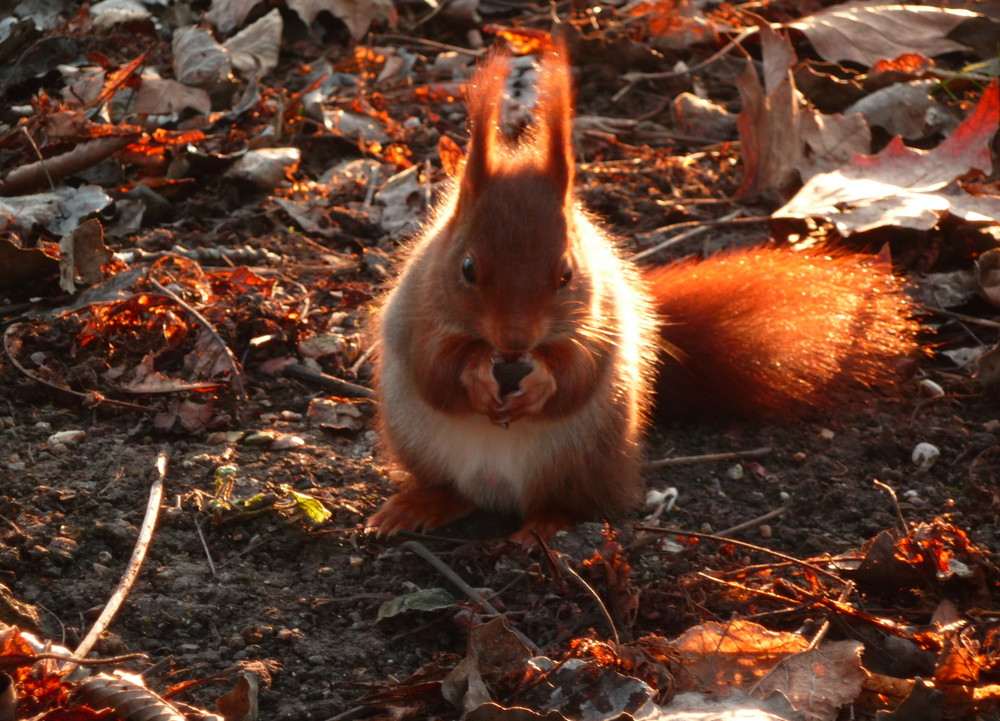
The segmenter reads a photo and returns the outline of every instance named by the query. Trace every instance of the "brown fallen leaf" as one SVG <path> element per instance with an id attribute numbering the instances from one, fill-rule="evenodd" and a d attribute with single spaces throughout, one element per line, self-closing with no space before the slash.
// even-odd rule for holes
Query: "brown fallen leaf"
<path id="1" fill-rule="evenodd" d="M 835 224 L 842 236 L 891 225 L 924 230 L 933 228 L 947 212 L 969 221 L 1000 221 L 1000 196 L 971 196 L 957 184 L 957 180 L 974 169 L 988 174 L 992 171 L 991 144 L 1000 120 L 1000 90 L 994 80 L 984 93 L 977 106 L 951 136 L 931 151 L 908 148 L 897 135 L 878 155 L 856 155 L 841 169 L 813 176 L 787 204 L 773 213 L 774 218 L 824 218 Z"/>
<path id="2" fill-rule="evenodd" d="M 802 31 L 809 39 L 817 53 L 826 60 L 831 62 L 852 61 L 871 68 L 879 59 L 891 59 L 905 53 L 920 53 L 930 57 L 950 52 L 965 50 L 965 46 L 948 38 L 948 34 L 962 22 L 983 15 L 969 10 L 940 6 L 877 2 L 861 2 L 836 5 L 784 25 Z"/>

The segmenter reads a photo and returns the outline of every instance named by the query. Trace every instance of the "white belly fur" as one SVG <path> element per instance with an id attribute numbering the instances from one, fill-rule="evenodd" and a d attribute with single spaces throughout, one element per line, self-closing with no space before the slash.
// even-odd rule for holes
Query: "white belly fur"
<path id="1" fill-rule="evenodd" d="M 398 444 L 414 450 L 444 477 L 453 482 L 459 491 L 478 506 L 498 510 L 514 511 L 523 508 L 522 499 L 526 485 L 548 471 L 563 454 L 581 452 L 580 443 L 586 443 L 584 418 L 588 415 L 585 411 L 570 419 L 563 418 L 556 422 L 528 419 L 517 420 L 507 429 L 493 424 L 483 415 L 454 416 L 439 411 L 421 401 L 412 387 L 407 391 L 414 400 L 405 419 L 393 416 L 394 423 L 387 429 Z M 404 386 L 408 384 L 395 369 L 384 368 L 383 383 L 388 387 L 396 382 Z"/>

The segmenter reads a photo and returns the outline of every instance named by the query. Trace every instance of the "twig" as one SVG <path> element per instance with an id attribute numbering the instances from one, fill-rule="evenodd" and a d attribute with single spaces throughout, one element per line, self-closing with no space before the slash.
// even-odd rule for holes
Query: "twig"
<path id="1" fill-rule="evenodd" d="M 758 27 L 752 27 L 744 30 L 721 49 L 703 61 L 692 66 L 679 71 L 670 71 L 654 73 L 646 73 L 636 72 L 626 73 L 621 77 L 630 85 L 643 80 L 650 80 L 667 79 L 687 75 L 702 69 L 722 58 L 742 43 L 745 39 L 758 32 Z"/>
<path id="2" fill-rule="evenodd" d="M 771 447 L 761 447 L 754 449 L 743 451 L 725 452 L 710 454 L 664 458 L 647 462 L 647 467 L 654 468 L 674 467 L 678 466 L 719 461 L 759 458 L 768 455 L 774 451 Z"/>
<path id="3" fill-rule="evenodd" d="M 601 612 L 611 632 L 616 653 L 621 649 L 619 634 L 616 627 L 606 606 L 596 590 L 571 567 L 563 554 L 556 554 L 556 559 L 560 568 L 577 582 L 593 598 Z M 551 551 L 550 554 L 556 553 Z"/>
<path id="4" fill-rule="evenodd" d="M 832 622 L 827 617 L 823 622 L 818 630 L 810 642 L 808 650 L 813 650 L 819 645 L 828 632 Z M 845 603 L 853 592 L 855 587 L 854 581 L 848 581 L 846 585 L 842 588 L 838 598 L 839 603 Z"/>
<path id="5" fill-rule="evenodd" d="M 787 507 L 781 507 L 768 512 L 757 517 L 731 527 L 723 530 L 719 534 L 720 536 L 727 537 L 744 530 L 761 524 L 783 515 L 789 511 Z"/>
<path id="6" fill-rule="evenodd" d="M 740 47 L 740 43 L 759 29 L 755 28 L 745 29 L 725 46 L 705 60 L 693 66 L 677 71 L 670 71 L 654 73 L 647 73 L 637 72 L 625 73 L 622 77 L 626 84 L 612 96 L 612 101 L 617 102 L 634 88 L 637 83 L 647 80 L 654 80 L 667 79 L 689 75 L 702 69 L 722 58 L 735 48 Z"/>
<path id="7" fill-rule="evenodd" d="M 847 583 L 844 579 L 832 572 L 822 567 L 801 559 L 796 558 L 787 554 L 751 543 L 727 537 L 721 535 L 682 530 L 670 529 L 638 525 L 634 529 L 654 534 L 658 534 L 698 538 L 705 540 L 710 540 L 725 544 L 729 544 L 764 553 L 802 567 L 808 568 L 821 575 L 842 584 Z"/>
<path id="8" fill-rule="evenodd" d="M 951 311 L 943 308 L 924 305 L 924 309 L 932 313 L 942 315 L 964 322 L 994 329 L 1000 329 L 1000 322 L 981 318 Z"/>
<path id="9" fill-rule="evenodd" d="M 7 328 L 4 334 L 4 349 L 12 364 L 23 374 L 30 379 L 40 384 L 75 397 L 89 407 L 94 407 L 104 404 L 137 410 L 149 413 L 153 410 L 137 404 L 111 399 L 96 391 L 84 392 L 76 391 L 61 385 L 50 382 L 32 373 L 20 363 L 16 355 L 23 343 L 22 339 L 15 336 L 15 330 L 19 331 L 26 323 L 14 323 Z"/>
<path id="10" fill-rule="evenodd" d="M 68 656 L 63 654 L 47 652 L 35 654 L 5 654 L 0 657 L 0 668 L 12 668 L 31 665 L 40 660 L 53 660 L 61 663 L 70 662 L 74 665 L 89 667 L 94 667 L 106 665 L 119 665 L 131 661 L 147 659 L 147 655 L 143 653 L 133 653 L 97 659 L 90 659 L 74 656 Z"/>
<path id="11" fill-rule="evenodd" d="M 225 341 L 218 333 L 207 319 L 197 310 L 181 298 L 175 293 L 164 286 L 156 280 L 150 279 L 151 284 L 161 293 L 179 305 L 186 311 L 193 316 L 198 323 L 207 330 L 223 350 L 231 368 L 237 389 L 238 396 L 242 399 L 249 397 L 246 392 L 241 369 L 235 356 Z"/>
<path id="12" fill-rule="evenodd" d="M 717 535 L 720 537 L 728 539 L 733 535 L 751 527 L 757 526 L 768 521 L 781 516 L 788 512 L 788 508 L 782 507 L 768 512 L 760 516 L 754 518 L 721 531 Z M 654 535 L 648 533 L 640 532 L 636 537 L 628 546 L 627 551 L 631 552 L 636 549 L 644 547 L 650 544 L 655 537 Z M 656 518 L 655 513 L 654 516 L 649 518 L 645 523 L 655 522 Z"/>
<path id="13" fill-rule="evenodd" d="M 365 713 L 370 713 L 371 709 L 366 706 L 356 706 L 327 719 L 324 721 L 347 721 L 355 718 Z"/>
<path id="14" fill-rule="evenodd" d="M 350 365 L 348 369 L 352 374 L 358 374 L 360 370 L 367 362 L 370 358 L 374 350 L 374 346 L 370 346 L 364 350 L 354 364 Z"/>
<path id="15" fill-rule="evenodd" d="M 383 34 L 373 37 L 376 43 L 381 44 L 385 41 L 391 43 L 396 43 L 430 47 L 473 57 L 479 56 L 481 52 L 462 47 L 434 41 L 422 38 L 393 34 Z"/>
<path id="16" fill-rule="evenodd" d="M 909 538 L 912 534 L 901 509 L 897 495 L 894 489 L 885 483 L 875 479 L 873 484 L 877 487 L 888 493 L 893 502 L 897 516 L 901 525 L 902 532 Z"/>
<path id="17" fill-rule="evenodd" d="M 100 636 L 106 629 L 124 601 L 140 571 L 149 545 L 153 535 L 162 498 L 165 478 L 167 470 L 168 456 L 164 449 L 157 454 L 156 463 L 156 477 L 151 487 L 145 515 L 138 538 L 128 565 L 118 585 L 99 617 L 74 652 L 74 656 L 86 657 Z"/>
<path id="18" fill-rule="evenodd" d="M 770 217 L 737 218 L 743 211 L 739 209 L 728 214 L 717 220 L 709 221 L 692 221 L 665 226 L 646 235 L 651 235 L 672 230 L 676 230 L 687 227 L 691 228 L 646 249 L 631 255 L 630 260 L 634 262 L 658 252 L 682 241 L 698 235 L 710 228 L 733 223 L 756 223 L 769 221 Z"/>
<path id="19" fill-rule="evenodd" d="M 194 518 L 194 522 L 198 536 L 203 547 L 212 577 L 216 577 L 216 571 L 214 563 L 200 524 L 197 518 Z"/>
<path id="20" fill-rule="evenodd" d="M 404 541 L 399 547 L 411 550 L 425 560 L 467 595 L 471 599 L 489 613 L 498 616 L 504 615 L 492 605 L 479 591 L 468 584 L 424 545 L 416 541 Z M 533 653 L 537 653 L 538 647 L 517 629 L 512 627 L 513 632 Z"/>
<path id="21" fill-rule="evenodd" d="M 0 196 L 13 196 L 35 191 L 44 185 L 46 179 L 53 188 L 55 182 L 75 173 L 91 167 L 125 147 L 139 137 L 138 133 L 129 135 L 98 138 L 78 145 L 72 150 L 50 158 L 41 160 L 16 168 L 5 176 L 0 185 Z"/>
<path id="22" fill-rule="evenodd" d="M 285 376 L 316 385 L 324 389 L 343 396 L 371 399 L 375 399 L 375 394 L 371 389 L 312 370 L 298 363 L 291 363 L 283 368 L 282 372 Z"/>

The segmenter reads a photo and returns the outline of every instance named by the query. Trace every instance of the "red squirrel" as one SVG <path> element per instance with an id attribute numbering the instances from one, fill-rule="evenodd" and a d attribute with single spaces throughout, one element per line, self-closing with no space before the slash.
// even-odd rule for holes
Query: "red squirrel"
<path id="1" fill-rule="evenodd" d="M 524 527 L 512 538 L 528 545 L 580 520 L 612 516 L 636 505 L 641 495 L 640 446 L 657 382 L 659 406 L 715 404 L 731 412 L 787 416 L 806 404 L 824 404 L 831 385 L 882 383 L 892 378 L 891 360 L 915 350 L 916 327 L 900 281 L 861 255 L 814 255 L 760 248 L 639 272 L 574 198 L 571 77 L 564 49 L 556 48 L 543 56 L 535 127 L 520 142 L 507 141 L 498 132 L 499 110 L 508 65 L 505 56 L 493 53 L 477 72 L 467 92 L 471 132 L 467 155 L 452 189 L 409 250 L 402 271 L 377 314 L 378 349 L 376 375 L 381 438 L 409 477 L 367 524 L 387 536 L 402 530 L 431 530 L 480 508 L 521 513 Z"/>

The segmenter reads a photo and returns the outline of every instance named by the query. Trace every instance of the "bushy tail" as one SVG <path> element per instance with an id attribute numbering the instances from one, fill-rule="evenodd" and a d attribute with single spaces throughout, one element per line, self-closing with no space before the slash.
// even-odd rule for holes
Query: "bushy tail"
<path id="1" fill-rule="evenodd" d="M 658 376 L 658 413 L 669 416 L 712 415 L 767 416 L 780 419 L 794 417 L 808 408 L 834 405 L 851 388 L 891 383 L 898 375 L 895 361 L 916 351 L 918 325 L 900 279 L 878 268 L 871 256 L 852 254 L 803 254 L 787 250 L 759 249 L 720 255 L 701 262 L 684 262 L 651 270 L 646 276 L 662 316 L 663 365 Z"/>

